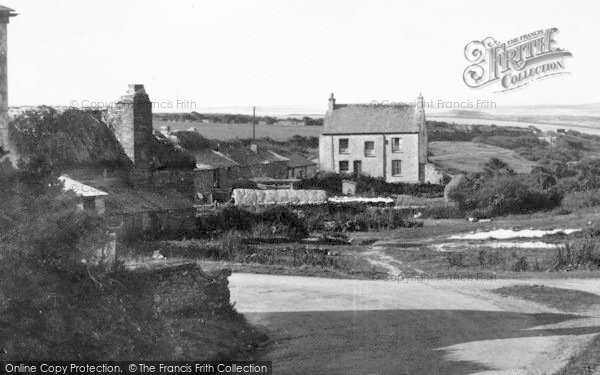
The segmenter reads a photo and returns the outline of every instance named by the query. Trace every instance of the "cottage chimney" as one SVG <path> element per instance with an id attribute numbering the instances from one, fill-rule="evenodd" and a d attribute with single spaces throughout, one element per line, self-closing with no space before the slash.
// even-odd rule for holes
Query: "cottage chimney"
<path id="1" fill-rule="evenodd" d="M 333 111 L 335 108 L 335 100 L 334 93 L 331 93 L 328 102 L 328 109 L 329 111 Z"/>
<path id="2" fill-rule="evenodd" d="M 0 146 L 6 151 L 13 151 L 8 136 L 8 109 L 7 64 L 7 25 L 9 22 L 9 18 L 18 15 L 11 9 L 0 5 Z"/>
<path id="3" fill-rule="evenodd" d="M 424 101 L 423 97 L 421 93 L 420 92 L 417 98 L 417 106 L 419 110 L 424 110 Z"/>
<path id="4" fill-rule="evenodd" d="M 146 169 L 150 167 L 151 157 L 151 150 L 153 138 L 152 117 L 152 104 L 142 84 L 130 84 L 127 92 L 121 96 L 115 106 L 109 106 L 107 113 L 108 126 L 114 129 L 115 136 L 121 145 L 136 169 Z"/>
<path id="5" fill-rule="evenodd" d="M 251 151 L 255 153 L 259 152 L 258 151 L 258 145 L 256 143 L 252 143 L 250 146 Z"/>

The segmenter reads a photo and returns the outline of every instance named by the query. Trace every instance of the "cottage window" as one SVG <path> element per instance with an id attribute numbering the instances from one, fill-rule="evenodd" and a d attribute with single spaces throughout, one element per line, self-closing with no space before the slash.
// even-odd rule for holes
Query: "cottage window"
<path id="1" fill-rule="evenodd" d="M 401 151 L 401 138 L 395 137 L 396 138 L 392 138 L 392 152 L 396 153 Z"/>
<path id="2" fill-rule="evenodd" d="M 349 146 L 349 140 L 346 138 L 342 138 L 344 139 L 339 139 L 339 153 L 341 154 L 345 154 L 349 152 L 348 150 Z"/>
<path id="3" fill-rule="evenodd" d="M 348 173 L 349 171 L 349 161 L 340 161 L 339 164 L 339 173 Z"/>
<path id="4" fill-rule="evenodd" d="M 364 144 L 364 153 L 365 157 L 373 157 L 375 156 L 375 152 L 374 141 L 366 141 Z"/>
<path id="5" fill-rule="evenodd" d="M 392 174 L 393 176 L 397 176 L 401 175 L 401 160 L 392 160 Z"/>

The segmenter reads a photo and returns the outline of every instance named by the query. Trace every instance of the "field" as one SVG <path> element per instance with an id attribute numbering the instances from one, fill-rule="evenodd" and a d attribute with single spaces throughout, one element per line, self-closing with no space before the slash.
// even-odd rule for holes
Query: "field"
<path id="1" fill-rule="evenodd" d="M 495 157 L 505 162 L 517 173 L 529 173 L 532 167 L 537 164 L 518 155 L 515 151 L 480 143 L 470 142 L 455 142 L 437 141 L 429 143 L 430 161 L 445 170 L 451 172 L 477 172 L 482 171 L 482 165 L 491 158 Z"/>
<path id="2" fill-rule="evenodd" d="M 226 140 L 238 138 L 252 138 L 252 124 L 203 123 L 199 122 L 175 121 L 154 121 L 154 128 L 159 130 L 161 126 L 170 126 L 172 131 L 188 130 L 193 127 L 204 137 L 210 139 L 215 139 Z M 268 137 L 278 141 L 282 141 L 286 140 L 294 135 L 299 135 L 307 137 L 318 137 L 322 130 L 322 126 L 282 125 L 262 125 L 256 124 L 256 138 L 264 138 Z"/>
<path id="3" fill-rule="evenodd" d="M 534 127 L 542 131 L 555 131 L 560 128 L 568 129 L 572 130 L 596 135 L 600 135 L 600 129 L 598 125 L 600 122 L 600 118 L 596 117 L 574 116 L 519 116 L 501 115 L 497 116 L 485 115 L 478 115 L 474 113 L 460 115 L 452 114 L 437 114 L 428 116 L 428 120 L 446 122 L 451 124 L 480 125 L 489 125 L 517 127 Z"/>

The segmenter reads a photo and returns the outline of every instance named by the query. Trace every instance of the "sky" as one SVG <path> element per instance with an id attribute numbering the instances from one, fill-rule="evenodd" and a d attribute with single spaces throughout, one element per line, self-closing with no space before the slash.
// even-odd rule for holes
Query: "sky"
<path id="1" fill-rule="evenodd" d="M 151 99 L 167 111 L 185 111 L 209 108 L 258 106 L 261 111 L 276 107 L 291 109 L 308 108 L 324 111 L 330 93 L 334 93 L 339 103 L 389 102 L 411 101 L 420 93 L 428 100 L 445 102 L 492 101 L 498 105 L 543 104 L 579 104 L 600 102 L 600 50 L 597 46 L 600 41 L 600 2 L 588 0 L 501 1 L 365 1 L 202 0 L 3 0 L 2 5 L 15 9 L 20 15 L 10 20 L 8 35 L 9 105 L 87 105 L 115 101 L 132 82 L 144 84 Z M 558 27 L 557 42 L 559 47 L 572 51 L 573 57 L 564 61 L 570 74 L 540 80 L 520 90 L 498 93 L 499 86 L 472 89 L 463 83 L 463 72 L 469 64 L 464 55 L 465 44 L 491 36 L 503 42 L 535 30 Z"/>

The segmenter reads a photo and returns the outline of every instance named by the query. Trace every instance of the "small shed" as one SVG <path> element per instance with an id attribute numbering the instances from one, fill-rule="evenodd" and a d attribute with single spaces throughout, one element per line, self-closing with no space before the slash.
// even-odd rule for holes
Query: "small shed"
<path id="1" fill-rule="evenodd" d="M 81 200 L 79 204 L 79 207 L 84 210 L 96 211 L 97 213 L 101 215 L 105 213 L 105 197 L 109 194 L 96 188 L 75 180 L 66 175 L 62 175 L 57 179 L 63 183 L 63 189 L 66 191 L 73 191 Z"/>

